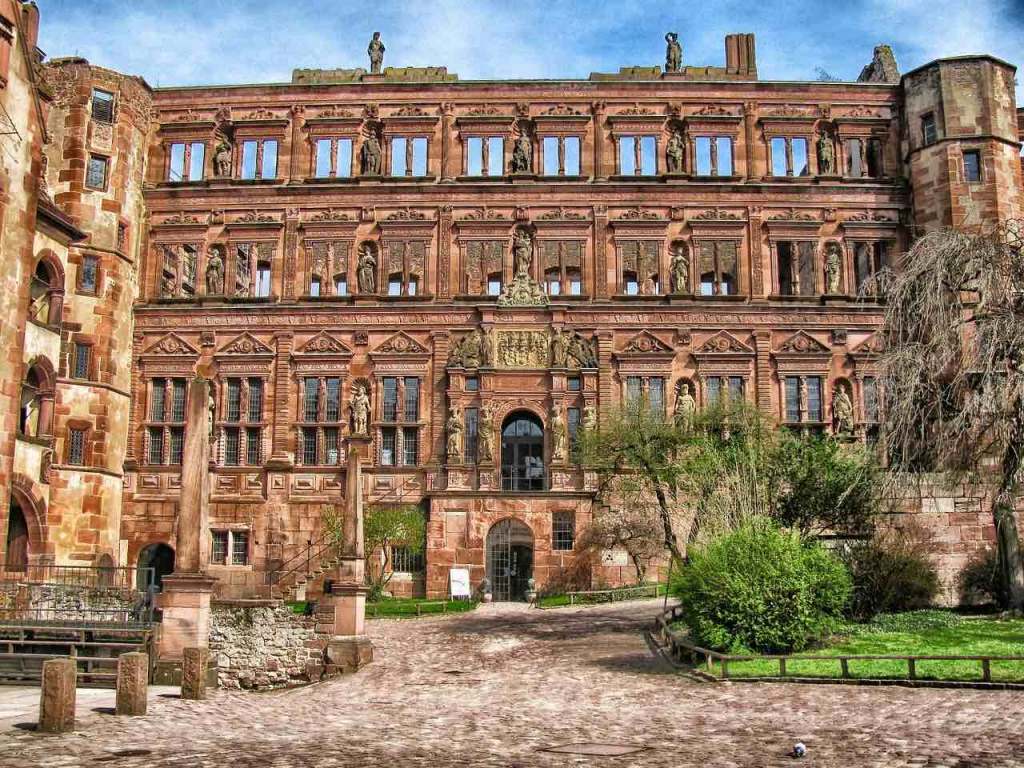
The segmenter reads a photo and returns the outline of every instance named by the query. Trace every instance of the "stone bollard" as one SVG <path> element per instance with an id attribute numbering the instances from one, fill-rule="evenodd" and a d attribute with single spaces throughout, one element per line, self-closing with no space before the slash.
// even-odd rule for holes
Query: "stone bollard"
<path id="1" fill-rule="evenodd" d="M 200 700 L 206 698 L 206 678 L 208 654 L 208 648 L 192 647 L 183 648 L 181 694 L 182 699 Z"/>
<path id="2" fill-rule="evenodd" d="M 47 659 L 43 663 L 38 730 L 47 733 L 61 733 L 73 730 L 75 725 L 76 663 L 72 658 Z"/>
<path id="3" fill-rule="evenodd" d="M 138 716 L 145 715 L 147 711 L 147 691 L 149 671 L 149 656 L 145 653 L 135 652 L 121 654 L 118 658 L 117 672 L 116 715 Z"/>

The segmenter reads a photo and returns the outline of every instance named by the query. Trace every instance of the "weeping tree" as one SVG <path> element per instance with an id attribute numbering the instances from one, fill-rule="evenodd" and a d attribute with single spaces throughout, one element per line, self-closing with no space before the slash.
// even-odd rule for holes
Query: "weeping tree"
<path id="1" fill-rule="evenodd" d="M 998 482 L 991 509 L 997 535 L 999 567 L 1012 611 L 1024 610 L 1024 580 L 1014 502 L 1020 493 L 1024 455 L 1024 222 L 1011 221 L 991 232 L 976 234 L 947 230 L 930 233 L 917 240 L 897 270 L 883 270 L 865 290 L 885 296 L 885 350 L 880 357 L 883 449 L 894 469 L 915 472 L 937 469 L 974 473 L 989 464 L 998 464 Z"/>

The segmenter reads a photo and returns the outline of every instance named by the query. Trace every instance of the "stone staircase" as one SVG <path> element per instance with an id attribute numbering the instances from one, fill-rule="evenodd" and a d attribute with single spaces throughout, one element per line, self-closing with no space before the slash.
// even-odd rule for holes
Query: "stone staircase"
<path id="1" fill-rule="evenodd" d="M 309 599 L 319 593 L 317 587 L 322 584 L 323 575 L 340 564 L 340 556 L 334 542 L 326 534 L 314 542 L 281 565 L 272 575 L 269 586 L 269 598 L 285 601 L 301 601 Z"/>

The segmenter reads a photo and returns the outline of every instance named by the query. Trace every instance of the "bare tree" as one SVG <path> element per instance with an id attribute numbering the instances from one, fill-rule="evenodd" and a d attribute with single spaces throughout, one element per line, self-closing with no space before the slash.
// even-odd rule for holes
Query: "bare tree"
<path id="1" fill-rule="evenodd" d="M 632 562 L 638 584 L 645 582 L 647 569 L 653 560 L 665 552 L 664 536 L 657 505 L 641 499 L 621 499 L 614 504 L 595 503 L 593 519 L 581 536 L 580 548 L 592 550 L 596 555 L 603 551 L 614 549 L 624 550 Z"/>
<path id="2" fill-rule="evenodd" d="M 975 473 L 987 463 L 999 463 L 999 480 L 992 506 L 1001 570 L 1012 611 L 1024 610 L 1024 582 L 1014 501 L 1019 496 L 1024 447 L 1024 222 L 1012 221 L 989 233 L 973 234 L 948 229 L 930 233 L 917 240 L 898 268 L 882 270 L 866 287 L 864 292 L 885 295 L 885 350 L 880 357 L 883 449 L 894 469 L 914 472 L 938 469 Z"/>

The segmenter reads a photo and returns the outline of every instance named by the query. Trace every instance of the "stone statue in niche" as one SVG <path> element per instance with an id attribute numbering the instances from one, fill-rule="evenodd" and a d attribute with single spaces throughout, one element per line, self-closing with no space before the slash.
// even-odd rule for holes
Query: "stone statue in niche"
<path id="1" fill-rule="evenodd" d="M 447 438 L 446 443 L 446 452 L 449 460 L 458 460 L 462 453 L 462 438 L 463 434 L 462 413 L 461 407 L 453 405 L 448 419 L 446 425 Z"/>
<path id="2" fill-rule="evenodd" d="M 370 410 L 370 401 L 365 384 L 360 383 L 355 386 L 351 402 L 352 430 L 354 435 L 366 435 L 368 432 L 368 426 Z"/>
<path id="3" fill-rule="evenodd" d="M 533 251 L 533 243 L 529 233 L 524 229 L 518 229 L 514 235 L 513 248 L 515 275 L 517 278 L 522 277 L 528 277 L 532 263 Z"/>
<path id="4" fill-rule="evenodd" d="M 361 174 L 368 176 L 377 176 L 381 174 L 382 158 L 381 147 L 375 131 L 371 130 L 365 137 L 360 150 Z"/>
<path id="5" fill-rule="evenodd" d="M 166 298 L 173 298 L 175 294 L 176 286 L 174 278 L 168 275 L 163 275 L 161 282 L 161 297 Z"/>
<path id="6" fill-rule="evenodd" d="M 836 175 L 836 169 L 835 148 L 832 140 L 825 131 L 820 131 L 817 144 L 818 158 L 818 170 L 820 175 L 829 176 Z"/>
<path id="7" fill-rule="evenodd" d="M 214 388 L 212 384 L 207 388 L 208 402 L 208 433 L 212 444 L 215 433 L 216 413 L 216 398 Z M 211 443 L 211 449 L 213 448 Z"/>
<path id="8" fill-rule="evenodd" d="M 370 60 L 371 70 L 371 74 L 380 74 L 381 72 L 384 54 L 386 49 L 380 38 L 381 32 L 374 32 L 371 40 L 368 46 L 367 52 Z"/>
<path id="9" fill-rule="evenodd" d="M 682 66 L 682 49 L 681 45 L 678 41 L 678 34 L 674 32 L 670 32 L 665 35 L 666 44 L 666 55 L 665 72 L 679 72 Z"/>
<path id="10" fill-rule="evenodd" d="M 518 137 L 515 141 L 512 154 L 510 161 L 510 172 L 515 173 L 530 173 L 532 165 L 532 142 L 526 130 L 524 128 Z"/>
<path id="11" fill-rule="evenodd" d="M 552 459 L 556 462 L 563 462 L 567 459 L 568 445 L 566 424 L 559 407 L 553 406 L 550 412 L 549 427 L 552 438 Z"/>
<path id="12" fill-rule="evenodd" d="M 689 257 L 686 245 L 683 243 L 676 243 L 672 249 L 672 256 L 670 266 L 671 281 L 672 281 L 671 289 L 673 293 L 680 294 L 686 294 L 690 293 L 690 268 Z"/>
<path id="13" fill-rule="evenodd" d="M 478 461 L 481 463 L 492 463 L 494 454 L 494 433 L 495 429 L 494 414 L 495 408 L 493 403 L 486 403 L 480 411 L 478 430 Z"/>
<path id="14" fill-rule="evenodd" d="M 683 173 L 684 151 L 684 145 L 682 137 L 678 131 L 673 131 L 666 146 L 666 166 L 668 173 Z"/>
<path id="15" fill-rule="evenodd" d="M 567 364 L 567 359 L 568 347 L 571 340 L 571 335 L 567 332 L 555 329 L 552 334 L 550 343 L 551 357 L 551 365 L 555 368 L 564 368 Z"/>
<path id="16" fill-rule="evenodd" d="M 487 340 L 479 330 L 473 330 L 465 336 L 456 344 L 451 349 L 448 362 L 448 366 L 460 366 L 464 368 L 478 368 L 482 364 L 485 354 L 484 350 Z"/>
<path id="17" fill-rule="evenodd" d="M 596 409 L 592 404 L 589 404 L 584 407 L 582 418 L 582 426 L 584 431 L 593 433 L 598 429 L 598 417 Z"/>
<path id="18" fill-rule="evenodd" d="M 223 139 L 217 146 L 215 151 L 214 160 L 215 173 L 217 177 L 230 177 L 232 170 L 232 145 Z"/>
<path id="19" fill-rule="evenodd" d="M 575 334 L 571 334 L 567 351 L 567 358 L 569 363 L 581 368 L 597 368 L 597 356 L 592 344 Z"/>
<path id="20" fill-rule="evenodd" d="M 494 365 L 496 358 L 497 340 L 495 331 L 491 328 L 486 328 L 482 334 L 481 339 L 480 362 L 481 366 L 490 366 Z"/>
<path id="21" fill-rule="evenodd" d="M 854 431 L 853 406 L 852 401 L 843 384 L 837 383 L 833 394 L 832 407 L 833 427 L 835 434 L 852 435 Z"/>
<path id="22" fill-rule="evenodd" d="M 674 417 L 674 422 L 677 427 L 684 429 L 689 429 L 695 415 L 697 406 L 696 401 L 691 391 L 691 385 L 687 382 L 681 382 L 678 391 L 675 404 Z"/>
<path id="23" fill-rule="evenodd" d="M 835 295 L 841 293 L 841 253 L 839 244 L 834 242 L 827 245 L 827 250 L 825 264 L 825 273 L 826 293 L 830 295 Z"/>
<path id="24" fill-rule="evenodd" d="M 223 246 L 215 245 L 210 247 L 205 276 L 206 284 L 206 294 L 212 296 L 222 295 L 224 291 L 224 273 Z"/>
<path id="25" fill-rule="evenodd" d="M 360 248 L 357 266 L 357 281 L 360 294 L 372 294 L 376 292 L 376 270 L 377 264 L 374 247 L 369 243 L 363 243 Z"/>

